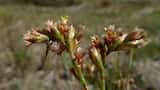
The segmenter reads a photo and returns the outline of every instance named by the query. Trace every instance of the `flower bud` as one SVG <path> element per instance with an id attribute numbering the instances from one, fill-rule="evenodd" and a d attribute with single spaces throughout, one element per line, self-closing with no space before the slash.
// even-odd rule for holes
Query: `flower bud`
<path id="1" fill-rule="evenodd" d="M 67 24 L 68 22 L 68 18 L 70 17 L 66 16 L 62 16 L 61 19 L 62 24 Z"/>
<path id="2" fill-rule="evenodd" d="M 92 61 L 99 69 L 102 69 L 103 68 L 102 57 L 99 50 L 97 48 L 93 47 L 92 46 L 89 50 L 89 54 Z"/>
<path id="3" fill-rule="evenodd" d="M 76 52 L 75 55 L 76 62 L 81 66 L 82 69 L 83 66 L 83 58 L 85 54 L 84 53 L 82 49 L 83 48 L 78 47 Z"/>
<path id="4" fill-rule="evenodd" d="M 52 33 L 56 35 L 55 36 L 58 40 L 64 44 L 65 44 L 65 42 L 63 34 L 60 34 L 62 33 L 58 30 L 57 26 L 57 23 L 56 22 L 53 28 L 53 32 L 55 33 Z"/>
<path id="5" fill-rule="evenodd" d="M 71 24 L 69 34 L 68 38 L 71 40 L 73 40 L 75 36 L 75 30 L 73 26 Z"/>
<path id="6" fill-rule="evenodd" d="M 68 36 L 68 38 L 67 42 L 68 46 L 67 46 L 70 52 L 73 52 L 75 47 L 75 37 L 76 33 L 74 28 L 71 24 Z"/>

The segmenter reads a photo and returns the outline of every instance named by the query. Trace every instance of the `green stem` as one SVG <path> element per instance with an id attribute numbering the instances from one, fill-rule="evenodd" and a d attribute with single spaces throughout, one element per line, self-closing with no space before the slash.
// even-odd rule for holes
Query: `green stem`
<path id="1" fill-rule="evenodd" d="M 76 73 L 80 81 L 81 85 L 82 85 L 84 90 L 88 90 L 86 79 L 85 79 L 81 69 L 81 67 L 79 67 L 79 65 L 75 62 L 73 61 L 74 66 L 72 66 L 76 68 L 76 72 L 78 73 Z"/>
<path id="2" fill-rule="evenodd" d="M 104 67 L 101 71 L 101 90 L 106 90 L 105 87 L 105 71 Z"/>
<path id="3" fill-rule="evenodd" d="M 70 55 L 72 60 L 73 66 L 73 68 L 77 69 L 75 70 L 80 82 L 83 87 L 84 90 L 88 90 L 87 83 L 82 71 L 81 68 L 77 63 L 74 57 L 74 53 L 71 51 L 70 50 Z"/>
<path id="4" fill-rule="evenodd" d="M 83 72 L 80 72 L 80 76 L 84 90 L 88 90 L 87 83 L 85 79 L 83 74 L 81 73 Z"/>
<path id="5" fill-rule="evenodd" d="M 129 57 L 130 57 L 129 64 L 129 70 L 131 70 L 133 66 L 133 57 L 134 51 L 135 50 L 131 49 Z"/>

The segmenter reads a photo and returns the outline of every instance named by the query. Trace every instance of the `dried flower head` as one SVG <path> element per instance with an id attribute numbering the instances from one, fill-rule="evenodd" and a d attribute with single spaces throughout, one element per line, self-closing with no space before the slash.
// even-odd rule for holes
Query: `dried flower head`
<path id="1" fill-rule="evenodd" d="M 136 27 L 133 31 L 128 34 L 125 41 L 132 41 L 141 39 L 146 38 L 147 34 L 146 33 L 143 29 L 137 28 Z"/>
<path id="2" fill-rule="evenodd" d="M 126 37 L 124 41 L 124 45 L 128 48 L 128 47 L 132 48 L 133 47 L 137 47 L 137 48 L 145 46 L 148 42 L 147 35 L 145 31 L 143 29 L 135 28 L 135 30 L 129 33 Z"/>
<path id="3" fill-rule="evenodd" d="M 105 28 L 105 32 L 106 32 L 104 36 L 104 40 L 107 45 L 108 49 L 108 53 L 110 53 L 112 51 L 124 50 L 128 49 L 126 50 L 133 48 L 137 48 L 145 46 L 148 42 L 147 37 L 146 31 L 145 33 L 143 29 L 135 28 L 135 30 L 130 33 L 124 33 L 118 28 L 116 29 L 114 25 L 111 25 Z"/>
<path id="4" fill-rule="evenodd" d="M 28 46 L 29 46 L 34 43 L 41 43 L 49 41 L 49 37 L 42 33 L 38 30 L 33 30 L 25 34 L 24 35 L 25 45 Z"/>
<path id="5" fill-rule="evenodd" d="M 54 22 L 52 20 L 48 20 L 45 24 L 48 31 L 50 31 L 50 29 L 52 29 L 54 25 Z"/>
<path id="6" fill-rule="evenodd" d="M 108 29 L 106 26 L 105 31 L 105 40 L 107 44 L 111 46 L 112 45 L 116 42 L 118 36 L 116 31 L 115 30 L 115 26 L 114 25 L 110 25 L 109 27 L 108 25 Z"/>
<path id="7" fill-rule="evenodd" d="M 109 52 L 119 50 L 119 48 L 124 41 L 127 35 L 128 34 L 123 33 L 121 30 L 121 28 L 115 28 L 115 26 L 113 25 L 111 25 L 107 27 L 106 26 L 105 31 L 104 40 L 106 45 L 108 48 L 108 49 L 107 53 L 111 53 Z"/>

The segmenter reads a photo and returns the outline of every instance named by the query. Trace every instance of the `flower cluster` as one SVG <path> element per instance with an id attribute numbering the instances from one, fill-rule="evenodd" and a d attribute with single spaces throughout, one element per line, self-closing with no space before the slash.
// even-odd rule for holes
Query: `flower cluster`
<path id="1" fill-rule="evenodd" d="M 101 89 L 104 90 L 105 90 L 105 81 L 106 77 L 105 72 L 105 57 L 111 53 L 111 52 L 116 51 L 125 50 L 129 50 L 133 48 L 138 48 L 143 46 L 147 44 L 148 43 L 147 38 L 147 34 L 143 31 L 145 30 L 139 29 L 137 28 L 129 33 L 125 33 L 121 31 L 123 29 L 119 28 L 115 28 L 114 24 L 104 28 L 105 32 L 105 33 L 102 38 L 96 35 L 91 38 L 91 43 L 89 49 L 89 55 L 91 60 L 94 64 L 99 70 L 101 74 L 102 83 L 100 84 L 102 85 Z"/>
<path id="2" fill-rule="evenodd" d="M 55 49 L 58 51 L 64 51 L 65 49 L 69 51 L 69 52 L 74 51 L 74 50 L 77 46 L 79 42 L 81 36 L 81 32 L 77 31 L 76 31 L 74 27 L 68 23 L 68 17 L 66 16 L 67 17 L 62 17 L 60 21 L 54 22 L 50 20 L 46 22 L 46 27 L 40 30 L 34 29 L 26 34 L 24 35 L 24 39 L 26 44 L 24 45 L 29 46 L 35 43 L 54 42 L 56 42 L 59 48 Z M 62 50 L 57 50 L 59 49 L 64 49 Z"/>
<path id="3" fill-rule="evenodd" d="M 82 34 L 81 30 L 80 30 L 76 28 L 71 24 L 69 24 L 67 16 L 63 16 L 59 21 L 55 22 L 51 21 L 52 20 L 47 21 L 44 28 L 42 29 L 34 29 L 25 34 L 24 37 L 25 44 L 27 47 L 33 44 L 39 43 L 43 43 L 47 45 L 47 53 L 49 49 L 50 50 L 58 54 L 60 54 L 64 51 L 68 52 L 71 58 L 72 66 L 70 69 L 71 73 L 79 80 L 85 90 L 88 90 L 86 82 L 84 75 L 82 71 L 83 65 L 83 59 L 85 55 L 84 51 L 79 45 Z M 95 35 L 91 38 L 91 42 L 89 48 L 89 53 L 88 53 L 91 60 L 93 62 L 88 70 L 90 69 L 92 71 L 96 70 L 98 71 L 99 70 L 101 74 L 101 90 L 105 90 L 105 82 L 106 78 L 105 71 L 105 64 L 104 66 L 105 57 L 114 51 L 125 50 L 129 50 L 133 48 L 137 48 L 145 46 L 148 42 L 147 35 L 144 31 L 143 29 L 136 28 L 132 31 L 129 33 L 125 33 L 121 31 L 123 29 L 119 28 L 116 28 L 113 24 L 109 26 L 104 28 L 105 32 L 103 36 L 101 37 L 97 35 Z M 118 85 L 122 82 L 128 83 L 129 82 L 125 80 L 121 80 L 114 83 Z"/>
<path id="4" fill-rule="evenodd" d="M 82 49 L 78 45 L 82 36 L 82 32 L 74 27 L 73 25 L 69 24 L 67 15 L 63 17 L 60 17 L 62 18 L 58 21 L 56 22 L 50 21 L 52 20 L 47 21 L 44 28 L 40 30 L 35 29 L 31 31 L 24 35 L 25 45 L 28 46 L 29 46 L 36 43 L 44 43 L 49 46 L 49 50 L 56 52 L 57 54 L 61 54 L 65 49 L 70 55 L 72 60 L 72 64 L 71 71 L 74 76 L 81 82 L 85 90 L 86 88 L 87 90 L 86 83 L 86 82 L 82 73 L 83 62 L 83 58 L 85 54 L 84 53 Z"/>
<path id="5" fill-rule="evenodd" d="M 132 31 L 129 33 L 123 33 L 120 28 L 115 28 L 114 24 L 104 28 L 105 32 L 105 35 L 104 33 L 103 38 L 100 38 L 100 37 L 96 35 L 91 38 L 91 44 L 89 49 L 90 55 L 91 60 L 94 60 L 95 56 L 98 60 L 98 58 L 102 58 L 103 56 L 103 58 L 110 53 L 114 51 L 124 50 L 128 50 L 132 48 L 137 48 L 145 46 L 148 42 L 147 35 L 144 31 L 143 29 L 136 28 Z"/>
<path id="6" fill-rule="evenodd" d="M 74 28 L 72 24 L 71 26 L 68 22 L 68 18 L 66 15 L 65 17 L 61 17 L 61 20 L 60 20 L 56 22 L 50 21 L 52 20 L 47 21 L 45 25 L 46 25 L 46 27 L 40 30 L 41 29 L 34 29 L 26 34 L 24 35 L 25 45 L 28 46 L 29 46 L 36 43 L 47 43 L 51 42 L 55 45 L 57 46 L 51 47 L 50 48 L 51 50 L 57 52 L 57 54 L 61 53 L 65 50 L 66 50 L 71 54 L 71 58 L 74 59 L 76 58 L 78 60 L 79 64 L 81 64 L 83 56 L 82 54 L 81 56 L 82 52 L 82 51 L 80 47 L 78 47 L 78 45 L 80 41 L 80 39 L 82 35 L 82 33 Z M 76 49 L 77 51 L 75 54 Z"/>

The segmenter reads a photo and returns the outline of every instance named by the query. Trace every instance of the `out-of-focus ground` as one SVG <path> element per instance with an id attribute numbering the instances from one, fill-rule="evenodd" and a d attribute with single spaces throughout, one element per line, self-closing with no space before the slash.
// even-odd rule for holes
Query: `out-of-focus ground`
<path id="1" fill-rule="evenodd" d="M 160 55 L 160 0 L 107 0 L 54 0 L 45 0 L 47 1 L 39 0 L 4 0 L 0 0 L 0 90 L 81 90 L 79 83 L 75 79 L 69 72 L 67 66 L 63 65 L 63 61 L 68 60 L 67 54 L 64 54 L 60 57 L 52 53 L 50 53 L 47 61 L 44 70 L 36 72 L 37 67 L 40 63 L 40 60 L 45 50 L 44 45 L 34 45 L 29 48 L 24 48 L 23 35 L 25 33 L 33 27 L 43 27 L 45 21 L 49 19 L 57 20 L 60 16 L 65 15 L 69 15 L 71 22 L 77 25 L 81 24 L 86 26 L 86 29 L 83 41 L 86 43 L 85 48 L 88 43 L 91 35 L 95 34 L 99 34 L 103 32 L 103 27 L 112 24 L 125 28 L 125 31 L 128 31 L 132 29 L 136 26 L 137 27 L 143 28 L 149 33 L 149 37 L 151 42 L 145 48 L 135 51 L 134 59 L 137 61 L 137 72 L 142 78 L 145 83 L 143 85 L 139 85 L 140 90 L 152 90 L 145 88 L 151 87 L 155 90 L 160 90 Z"/>

